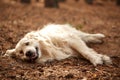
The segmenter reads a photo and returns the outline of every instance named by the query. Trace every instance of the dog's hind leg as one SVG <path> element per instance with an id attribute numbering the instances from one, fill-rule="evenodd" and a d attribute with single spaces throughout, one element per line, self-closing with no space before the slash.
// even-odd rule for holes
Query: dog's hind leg
<path id="1" fill-rule="evenodd" d="M 95 34 L 91 34 L 82 32 L 80 32 L 80 36 L 83 41 L 87 43 L 102 43 L 103 42 L 102 39 L 106 36 L 103 34 L 99 33 Z"/>
<path id="2" fill-rule="evenodd" d="M 109 57 L 105 55 L 99 54 L 95 51 L 87 46 L 85 42 L 77 38 L 71 38 L 68 42 L 71 47 L 76 50 L 84 57 L 88 60 L 95 66 L 98 64 L 103 64 L 103 63 L 107 64 L 111 64 L 112 63 L 110 58 Z"/>

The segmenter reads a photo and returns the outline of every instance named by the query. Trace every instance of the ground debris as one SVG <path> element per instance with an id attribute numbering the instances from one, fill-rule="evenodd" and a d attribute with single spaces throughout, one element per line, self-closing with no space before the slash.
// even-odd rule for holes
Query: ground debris
<path id="1" fill-rule="evenodd" d="M 120 80 L 120 27 L 119 29 L 120 23 L 120 9 L 111 2 L 106 3 L 104 4 L 108 4 L 103 6 L 96 5 L 88 5 L 79 1 L 77 3 L 72 1 L 75 1 L 73 0 L 69 0 L 65 3 L 61 3 L 59 9 L 50 8 L 44 8 L 40 6 L 35 6 L 35 3 L 28 5 L 24 5 L 17 2 L 14 4 L 8 3 L 10 2 L 4 3 L 0 2 L 0 79 L 3 80 Z M 95 67 L 88 61 L 86 59 L 80 58 L 71 58 L 60 61 L 47 62 L 43 65 L 44 64 L 31 63 L 23 62 L 19 60 L 9 58 L 1 57 L 6 53 L 4 52 L 8 49 L 14 48 L 16 44 L 27 32 L 35 30 L 40 29 L 47 23 L 60 23 L 64 24 L 65 23 L 69 23 L 77 28 L 87 32 L 94 33 L 103 33 L 107 36 L 106 37 L 103 41 L 105 42 L 104 43 L 95 45 L 91 44 L 89 46 L 95 49 L 97 52 L 111 56 L 113 63 L 112 65 L 99 65 Z"/>

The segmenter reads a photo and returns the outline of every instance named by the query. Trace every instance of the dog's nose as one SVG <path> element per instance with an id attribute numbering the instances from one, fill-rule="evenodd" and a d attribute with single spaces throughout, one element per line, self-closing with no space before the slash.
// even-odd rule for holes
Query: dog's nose
<path id="1" fill-rule="evenodd" d="M 27 51 L 26 54 L 27 57 L 32 57 L 33 53 L 32 51 Z"/>

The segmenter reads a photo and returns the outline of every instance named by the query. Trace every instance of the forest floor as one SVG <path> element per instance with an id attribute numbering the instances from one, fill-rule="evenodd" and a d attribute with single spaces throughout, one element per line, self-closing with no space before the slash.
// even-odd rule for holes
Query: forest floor
<path id="1" fill-rule="evenodd" d="M 78 2 L 73 1 L 75 0 L 68 0 L 67 2 L 61 3 L 60 4 L 60 8 L 56 9 L 57 8 L 45 8 L 43 7 L 43 3 L 23 4 L 22 4 L 18 2 L 0 2 L 0 79 L 3 80 L 120 80 L 120 7 L 116 6 L 114 2 L 95 3 L 93 5 L 89 5 L 85 3 L 81 0 Z M 26 33 L 35 30 L 40 29 L 45 25 L 49 23 L 54 23 L 63 24 L 68 23 L 72 25 L 78 29 L 80 29 L 83 31 L 91 33 L 102 33 L 106 35 L 105 40 L 104 38 L 104 43 L 100 44 L 91 44 L 89 45 L 90 47 L 95 49 L 98 53 L 103 54 L 110 56 L 114 64 L 110 65 L 99 65 L 95 67 L 88 61 L 84 59 L 78 58 L 71 58 L 60 61 L 56 61 L 49 63 L 47 63 L 43 65 L 35 63 L 31 63 L 23 62 L 20 60 L 2 57 L 7 49 L 9 49 L 14 48 L 16 44 Z"/>

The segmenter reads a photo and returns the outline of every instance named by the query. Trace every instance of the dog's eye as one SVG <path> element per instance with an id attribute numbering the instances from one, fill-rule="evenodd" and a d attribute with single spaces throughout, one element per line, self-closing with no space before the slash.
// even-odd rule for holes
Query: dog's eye
<path id="1" fill-rule="evenodd" d="M 29 42 L 26 42 L 25 45 L 28 46 L 29 44 Z"/>
<path id="2" fill-rule="evenodd" d="M 20 54 L 23 54 L 23 51 L 21 49 Z"/>

